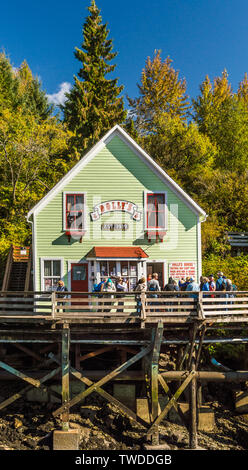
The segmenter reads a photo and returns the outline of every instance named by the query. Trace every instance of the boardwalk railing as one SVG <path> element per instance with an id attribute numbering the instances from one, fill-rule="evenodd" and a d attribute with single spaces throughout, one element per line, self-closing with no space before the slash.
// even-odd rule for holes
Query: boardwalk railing
<path id="1" fill-rule="evenodd" d="M 161 320 L 165 323 L 185 323 L 198 320 L 208 323 L 215 322 L 219 323 L 248 321 L 248 292 L 193 292 L 152 292 L 136 293 L 132 292 L 126 293 L 109 293 L 97 294 L 86 292 L 68 292 L 65 298 L 61 298 L 61 293 L 53 292 L 21 292 L 0 292 L 0 322 L 8 320 L 12 321 L 20 319 L 29 321 L 42 319 L 50 321 L 59 321 L 67 320 L 71 322 L 89 323 L 140 323 L 144 325 Z"/>

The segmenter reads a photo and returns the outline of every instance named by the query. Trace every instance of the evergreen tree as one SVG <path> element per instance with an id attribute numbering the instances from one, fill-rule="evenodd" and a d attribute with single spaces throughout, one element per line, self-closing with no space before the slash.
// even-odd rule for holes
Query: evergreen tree
<path id="1" fill-rule="evenodd" d="M 102 19 L 100 15 L 100 11 L 97 7 L 94 0 L 92 0 L 89 10 L 89 15 L 86 19 L 83 29 L 83 40 L 82 49 L 76 48 L 75 56 L 82 64 L 78 73 L 78 77 L 74 77 L 74 86 L 67 95 L 67 100 L 62 108 L 64 112 L 64 119 L 70 129 L 75 135 L 72 142 L 75 148 L 80 152 L 92 145 L 107 131 L 117 123 L 122 123 L 127 115 L 124 109 L 123 98 L 119 96 L 124 86 L 117 86 L 118 79 L 107 79 L 106 75 L 114 71 L 116 66 L 109 63 L 116 57 L 117 53 L 112 52 L 113 48 L 112 40 L 107 39 L 109 32 L 107 29 L 106 24 L 102 24 Z"/>

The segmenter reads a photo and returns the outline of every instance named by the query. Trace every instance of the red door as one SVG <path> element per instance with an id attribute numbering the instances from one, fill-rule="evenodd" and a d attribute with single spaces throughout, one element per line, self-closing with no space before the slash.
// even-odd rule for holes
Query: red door
<path id="1" fill-rule="evenodd" d="M 86 263 L 72 263 L 71 266 L 71 291 L 74 292 L 88 292 L 88 264 Z M 74 297 L 78 297 L 77 293 Z"/>

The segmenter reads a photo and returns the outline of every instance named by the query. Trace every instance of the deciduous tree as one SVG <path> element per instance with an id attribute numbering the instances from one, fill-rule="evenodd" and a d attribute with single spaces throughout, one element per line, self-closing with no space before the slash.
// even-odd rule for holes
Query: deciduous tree
<path id="1" fill-rule="evenodd" d="M 128 98 L 131 109 L 130 114 L 134 120 L 135 126 L 138 132 L 143 135 L 157 132 L 157 118 L 162 116 L 171 118 L 178 117 L 182 120 L 186 119 L 187 113 L 189 106 L 188 98 L 186 95 L 186 80 L 179 78 L 179 72 L 174 70 L 172 66 L 172 60 L 168 57 L 163 61 L 161 57 L 161 51 L 155 51 L 153 59 L 148 56 L 145 67 L 142 72 L 141 79 L 141 84 L 138 84 L 139 93 L 139 97 L 134 99 Z"/>

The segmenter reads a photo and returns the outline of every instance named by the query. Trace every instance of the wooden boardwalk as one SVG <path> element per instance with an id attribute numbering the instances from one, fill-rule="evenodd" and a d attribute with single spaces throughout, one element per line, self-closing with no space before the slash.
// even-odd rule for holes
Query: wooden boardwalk
<path id="1" fill-rule="evenodd" d="M 83 292 L 68 292 L 67 298 L 61 299 L 58 293 L 36 292 L 7 292 L 0 292 L 0 322 L 26 322 L 30 324 L 37 322 L 50 322 L 57 324 L 65 322 L 90 325 L 95 324 L 131 324 L 143 327 L 161 321 L 165 324 L 178 324 L 193 323 L 198 320 L 206 324 L 215 323 L 239 323 L 248 321 L 248 292 L 220 293 L 216 292 L 206 293 L 200 292 L 192 293 L 180 292 L 176 295 L 172 292 L 162 292 L 152 293 L 158 297 L 153 298 L 149 292 L 138 295 L 134 293 L 118 294 L 105 293 L 101 296 Z"/>
<path id="2" fill-rule="evenodd" d="M 1 291 L 0 296 L 0 377 L 11 376 L 22 380 L 26 385 L 18 392 L 0 402 L 0 412 L 34 387 L 60 398 L 61 402 L 57 409 L 53 411 L 53 415 L 61 418 L 62 430 L 70 430 L 70 410 L 93 392 L 97 393 L 142 426 L 145 435 L 155 446 L 159 441 L 159 425 L 166 416 L 172 406 L 180 414 L 177 401 L 187 387 L 190 395 L 190 424 L 186 423 L 189 433 L 189 448 L 197 448 L 197 388 L 202 380 L 208 381 L 217 380 L 241 382 L 248 379 L 248 371 L 215 372 L 201 370 L 201 353 L 204 345 L 221 341 L 239 344 L 248 342 L 248 335 L 244 334 L 248 321 L 248 292 L 220 293 L 174 293 L 166 292 L 149 293 L 105 293 L 101 296 L 86 292 L 68 292 L 66 298 L 61 298 L 57 292 L 17 292 Z M 136 412 L 104 389 L 105 385 L 117 380 L 121 380 L 128 383 L 144 382 L 150 411 L 150 423 L 145 422 Z M 162 371 L 159 365 L 161 352 L 172 345 L 177 351 L 178 366 L 176 371 Z M 11 362 L 11 355 L 6 354 L 6 348 L 16 348 L 27 356 L 35 365 L 35 370 L 29 372 L 25 367 L 16 368 Z M 107 353 L 112 354 L 113 366 L 100 371 L 83 368 L 85 361 L 100 357 Z M 85 387 L 82 392 L 72 398 L 70 394 L 70 379 L 79 380 Z M 158 400 L 159 388 L 169 397 L 167 404 L 160 413 Z M 47 384 L 56 379 L 61 382 L 61 393 L 55 392 Z M 170 386 L 171 381 L 179 382 L 178 390 L 172 392 Z M 220 338 L 215 331 L 220 329 L 226 333 Z M 115 364 L 119 357 L 119 365 Z"/>

